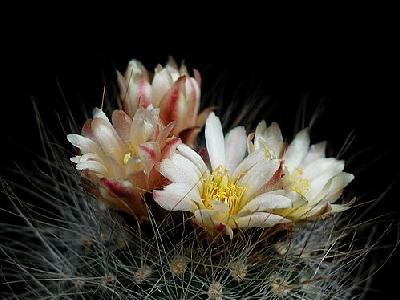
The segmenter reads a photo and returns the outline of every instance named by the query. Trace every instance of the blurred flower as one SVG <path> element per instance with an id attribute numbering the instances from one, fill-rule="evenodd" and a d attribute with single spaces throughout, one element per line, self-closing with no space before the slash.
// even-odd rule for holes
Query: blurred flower
<path id="1" fill-rule="evenodd" d="M 76 164 L 77 170 L 81 170 L 84 177 L 88 179 L 92 187 L 91 192 L 110 207 L 125 211 L 139 217 L 147 216 L 147 212 L 143 198 L 146 192 L 160 186 L 162 179 L 156 168 L 161 159 L 167 157 L 181 140 L 175 137 L 168 137 L 173 127 L 172 123 L 167 126 L 163 125 L 159 118 L 159 109 L 138 108 L 132 118 L 120 110 L 115 110 L 112 115 L 112 125 L 102 110 L 96 108 L 93 112 L 93 119 L 87 120 L 82 130 L 82 135 L 71 134 L 67 136 L 69 142 L 80 149 L 80 155 L 70 159 Z"/>
<path id="2" fill-rule="evenodd" d="M 310 146 L 310 139 L 308 129 L 304 129 L 297 134 L 291 144 L 285 149 L 281 132 L 278 125 L 273 122 L 269 128 L 263 120 L 257 127 L 254 135 L 249 135 L 248 142 L 248 150 L 250 153 L 254 151 L 263 151 L 266 160 L 273 160 L 281 157 L 283 163 L 281 187 L 286 190 L 295 192 L 301 197 L 302 201 L 297 201 L 293 208 L 283 208 L 275 209 L 273 212 L 292 220 L 296 220 L 314 218 L 330 213 L 339 212 L 348 209 L 348 205 L 341 205 L 333 204 L 341 195 L 343 190 L 355 177 L 351 174 L 343 172 L 344 166 L 344 161 L 325 157 L 326 141 Z M 254 136 L 254 144 L 251 141 Z"/>
<path id="3" fill-rule="evenodd" d="M 280 169 L 280 161 L 277 159 L 265 160 L 263 151 L 255 151 L 250 155 L 246 157 L 246 133 L 244 127 L 237 127 L 231 130 L 224 138 L 220 121 L 212 112 L 207 119 L 205 131 L 206 146 L 210 160 L 210 169 L 195 151 L 183 144 L 178 145 L 176 152 L 161 162 L 160 167 L 160 173 L 172 182 L 162 190 L 153 191 L 154 200 L 165 209 L 172 211 L 192 211 L 197 223 L 211 233 L 223 232 L 232 238 L 234 228 L 261 227 L 271 227 L 279 223 L 284 223 L 290 221 L 280 216 L 267 212 L 277 208 L 287 208 L 292 206 L 293 201 L 297 198 L 295 193 L 282 190 L 268 191 L 268 186 L 272 184 Z"/>
<path id="4" fill-rule="evenodd" d="M 145 108 L 151 105 L 160 109 L 160 117 L 164 125 L 175 122 L 175 126 L 171 132 L 172 135 L 179 136 L 189 145 L 193 145 L 198 133 L 203 125 L 210 109 L 206 109 L 199 116 L 200 92 L 201 78 L 198 71 L 194 69 L 194 77 L 190 76 L 185 66 L 178 67 L 174 60 L 171 57 L 165 67 L 158 65 L 151 80 L 149 74 L 143 65 L 138 60 L 131 60 L 123 77 L 118 71 L 117 76 L 120 89 L 123 109 L 131 118 L 139 107 Z"/>

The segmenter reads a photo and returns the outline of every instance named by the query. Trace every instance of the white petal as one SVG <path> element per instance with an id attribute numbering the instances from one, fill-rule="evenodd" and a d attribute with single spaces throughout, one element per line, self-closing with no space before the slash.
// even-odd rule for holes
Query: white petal
<path id="1" fill-rule="evenodd" d="M 308 180 L 312 180 L 326 172 L 332 169 L 339 169 L 343 170 L 344 166 L 344 162 L 343 161 L 339 161 L 334 158 L 320 158 L 315 160 L 305 167 L 303 171 L 304 171 L 304 177 L 308 179 Z"/>
<path id="2" fill-rule="evenodd" d="M 76 156 L 70 159 L 71 161 L 77 163 L 92 160 L 98 161 L 98 162 L 102 163 L 102 159 L 98 154 L 94 153 L 85 153 L 85 154 L 80 156 Z"/>
<path id="3" fill-rule="evenodd" d="M 224 223 L 225 227 L 225 234 L 229 236 L 232 241 L 233 238 L 233 231 L 231 227 L 225 224 Z"/>
<path id="4" fill-rule="evenodd" d="M 268 146 L 272 149 L 276 156 L 278 158 L 282 150 L 283 144 L 283 137 L 280 129 L 278 124 L 274 121 L 267 129 L 267 133 L 268 137 L 266 141 Z"/>
<path id="5" fill-rule="evenodd" d="M 153 195 L 154 199 L 160 206 L 169 211 L 194 211 L 197 207 L 196 202 L 201 201 L 199 193 L 198 188 L 186 184 L 180 183 L 172 183 L 164 188 L 164 190 L 159 191 L 157 190 L 153 191 Z"/>
<path id="6" fill-rule="evenodd" d="M 342 172 L 338 174 L 338 175 L 331 179 L 329 181 L 322 190 L 317 197 L 317 200 L 321 200 L 321 204 L 327 203 L 331 203 L 337 200 L 341 195 L 344 188 L 354 179 L 354 175 L 344 172 Z"/>
<path id="7" fill-rule="evenodd" d="M 290 222 L 290 221 L 280 216 L 268 213 L 262 212 L 256 212 L 256 213 L 246 216 L 237 218 L 235 221 L 237 223 L 238 227 L 272 227 L 280 223 L 286 223 Z"/>
<path id="8" fill-rule="evenodd" d="M 252 167 L 258 163 L 263 161 L 265 158 L 264 153 L 261 151 L 255 151 L 250 154 L 238 165 L 233 174 L 233 177 L 238 178 L 239 178 L 245 175 Z"/>
<path id="9" fill-rule="evenodd" d="M 76 165 L 76 169 L 79 170 L 88 170 L 105 175 L 107 173 L 107 169 L 104 166 L 104 165 L 96 161 L 82 161 L 84 162 L 80 162 Z"/>
<path id="10" fill-rule="evenodd" d="M 118 134 L 124 142 L 129 143 L 129 139 L 130 129 L 132 123 L 132 119 L 125 112 L 121 110 L 114 110 L 112 114 L 112 122 L 113 126 Z"/>
<path id="11" fill-rule="evenodd" d="M 209 173 L 209 171 L 205 163 L 199 154 L 185 144 L 179 144 L 177 148 L 177 150 L 180 154 L 188 159 L 193 163 L 196 165 L 196 166 L 200 171 L 203 176 Z"/>
<path id="12" fill-rule="evenodd" d="M 320 175 L 311 181 L 311 185 L 310 190 L 306 195 L 306 198 L 313 203 L 317 200 L 314 198 L 318 195 L 331 178 L 332 178 L 340 173 L 344 169 L 344 165 L 343 161 L 337 161 L 337 163 L 333 164 L 330 168 L 326 170 Z"/>
<path id="13" fill-rule="evenodd" d="M 217 206 L 216 209 L 201 209 L 194 211 L 194 215 L 198 224 L 204 227 L 215 229 L 221 225 L 222 225 L 221 229 L 225 230 L 223 233 L 230 236 L 231 240 L 233 237 L 233 231 L 231 227 L 226 223 L 231 219 L 227 212 L 227 206 L 220 202 L 218 203 L 220 204 L 214 203 Z M 235 224 L 229 224 L 235 226 Z"/>
<path id="14" fill-rule="evenodd" d="M 93 134 L 100 145 L 104 152 L 110 156 L 117 162 L 122 162 L 124 157 L 125 147 L 122 141 L 115 130 L 110 123 L 101 118 L 95 118 L 92 123 L 92 128 Z"/>
<path id="15" fill-rule="evenodd" d="M 219 217 L 217 221 L 225 223 L 227 221 L 226 218 L 228 218 L 229 208 L 228 204 L 224 202 L 222 202 L 218 200 L 212 200 L 211 203 L 213 211 L 215 211 L 216 218 L 217 217 Z M 215 219 L 214 217 L 214 221 L 216 221 Z M 221 218 L 222 216 L 222 220 Z"/>
<path id="16" fill-rule="evenodd" d="M 173 82 L 173 80 L 171 76 L 166 69 L 162 68 L 159 64 L 155 70 L 155 72 L 152 83 L 152 102 L 154 106 L 158 107 L 160 102 L 165 94 L 166 94 L 171 87 Z"/>
<path id="17" fill-rule="evenodd" d="M 132 117 L 133 116 L 137 108 L 140 103 L 146 104 L 145 107 L 150 103 L 149 99 L 151 95 L 151 87 L 148 81 L 148 75 L 147 71 L 143 65 L 139 61 L 135 60 L 131 60 L 129 63 L 125 73 L 125 79 L 128 84 L 128 89 L 125 95 L 121 95 L 125 103 L 127 104 L 129 111 L 125 111 Z"/>
<path id="18" fill-rule="evenodd" d="M 331 213 L 336 213 L 345 211 L 351 208 L 351 207 L 344 204 L 331 204 Z"/>
<path id="19" fill-rule="evenodd" d="M 251 199 L 264 185 L 268 183 L 279 167 L 280 161 L 276 159 L 274 160 L 264 160 L 253 166 L 237 183 L 241 186 L 246 187 L 246 190 L 243 196 L 246 199 Z"/>
<path id="20" fill-rule="evenodd" d="M 233 129 L 226 135 L 225 140 L 225 167 L 232 173 L 243 159 L 246 153 L 246 148 L 247 138 L 245 128 L 242 126 Z"/>
<path id="21" fill-rule="evenodd" d="M 193 212 L 197 222 L 201 225 L 208 227 L 213 227 L 214 225 L 213 216 L 215 213 L 215 211 L 208 209 L 200 209 Z"/>
<path id="22" fill-rule="evenodd" d="M 109 119 L 108 118 L 102 110 L 97 108 L 94 108 L 93 111 L 93 118 L 100 118 L 108 122 L 109 122 Z"/>
<path id="23" fill-rule="evenodd" d="M 101 152 L 101 150 L 97 144 L 90 139 L 77 134 L 68 134 L 67 137 L 68 141 L 74 146 L 79 148 L 83 154 L 88 153 L 92 153 Z"/>
<path id="24" fill-rule="evenodd" d="M 285 165 L 291 173 L 297 166 L 299 166 L 302 161 L 305 157 L 307 153 L 309 148 L 310 140 L 308 128 L 301 131 L 297 134 L 292 142 L 287 149 L 285 154 L 283 158 L 285 162 Z"/>
<path id="25" fill-rule="evenodd" d="M 289 208 L 293 206 L 294 201 L 298 197 L 293 197 L 291 198 L 285 195 L 286 191 L 280 191 L 280 194 L 277 190 L 273 192 L 269 192 L 262 194 L 251 200 L 248 204 L 243 207 L 241 211 L 249 211 L 253 212 L 258 211 L 263 211 L 278 208 Z"/>
<path id="26" fill-rule="evenodd" d="M 186 127 L 190 127 L 195 125 L 196 123 L 199 109 L 200 101 L 200 89 L 197 82 L 194 78 L 188 76 L 185 81 L 186 101 L 187 105 L 186 112 L 187 113 L 186 118 Z"/>
<path id="27" fill-rule="evenodd" d="M 326 157 L 325 156 L 325 151 L 327 143 L 325 142 L 320 142 L 320 143 L 312 145 L 311 146 L 309 151 L 304 159 L 301 164 L 301 167 L 305 167 L 309 164 L 317 159 Z"/>
<path id="28" fill-rule="evenodd" d="M 272 153 L 274 158 L 279 158 L 283 145 L 283 139 L 278 123 L 273 122 L 270 127 L 267 127 L 266 122 L 262 120 L 257 127 L 255 133 L 255 140 L 254 142 L 256 150 L 261 150 L 267 147 Z"/>
<path id="29" fill-rule="evenodd" d="M 174 81 L 176 81 L 179 77 L 180 76 L 177 64 L 173 58 L 174 57 L 169 57 L 168 60 L 166 67 L 167 70 L 171 76 Z"/>
<path id="30" fill-rule="evenodd" d="M 308 204 L 307 205 L 299 207 L 291 217 L 297 219 L 301 220 L 302 219 L 312 219 L 320 217 L 330 212 L 331 211 L 331 207 L 326 205 L 316 204 L 312 205 Z"/>
<path id="31" fill-rule="evenodd" d="M 80 160 L 82 156 L 76 156 L 71 158 L 70 157 L 70 161 L 76 163 L 78 163 Z"/>
<path id="32" fill-rule="evenodd" d="M 138 145 L 142 143 L 147 141 L 153 134 L 158 125 L 159 109 L 148 109 L 138 108 L 135 114 L 132 119 L 132 123 L 130 128 L 129 139 L 132 144 Z"/>
<path id="33" fill-rule="evenodd" d="M 211 166 L 213 170 L 220 166 L 225 166 L 225 153 L 224 138 L 221 123 L 218 117 L 217 118 L 213 112 L 211 112 L 206 121 L 205 130 L 206 146 L 210 159 Z"/>
<path id="34" fill-rule="evenodd" d="M 164 159 L 161 163 L 159 169 L 161 174 L 172 182 L 180 183 L 184 183 L 189 185 L 194 186 L 201 184 L 201 177 L 202 175 L 200 171 L 193 162 L 188 159 L 180 154 L 177 153 L 173 153 L 170 158 Z"/>
<path id="35" fill-rule="evenodd" d="M 267 125 L 265 121 L 261 121 L 257 126 L 255 131 L 254 142 L 254 146 L 256 150 L 261 150 L 262 148 L 262 143 L 265 139 Z"/>

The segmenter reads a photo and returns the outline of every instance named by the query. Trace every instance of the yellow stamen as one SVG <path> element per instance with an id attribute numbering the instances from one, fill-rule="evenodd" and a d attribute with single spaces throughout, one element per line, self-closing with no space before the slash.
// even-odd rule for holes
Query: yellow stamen
<path id="1" fill-rule="evenodd" d="M 132 157 L 132 154 L 129 152 L 124 155 L 123 163 L 126 165 Z"/>
<path id="2" fill-rule="evenodd" d="M 128 152 L 124 154 L 123 163 L 124 165 L 128 164 L 128 163 L 131 159 L 137 155 L 137 147 L 134 147 L 136 146 L 132 144 L 128 144 L 127 147 L 128 148 L 127 150 Z"/>
<path id="3" fill-rule="evenodd" d="M 243 195 L 246 190 L 245 187 L 238 186 L 232 178 L 230 178 L 228 171 L 221 167 L 219 167 L 213 171 L 213 173 L 204 178 L 203 182 L 202 201 L 206 208 L 212 208 L 212 200 L 217 200 L 221 202 L 225 203 L 229 206 L 229 210 L 230 214 L 236 214 L 240 210 L 241 206 L 241 202 Z"/>

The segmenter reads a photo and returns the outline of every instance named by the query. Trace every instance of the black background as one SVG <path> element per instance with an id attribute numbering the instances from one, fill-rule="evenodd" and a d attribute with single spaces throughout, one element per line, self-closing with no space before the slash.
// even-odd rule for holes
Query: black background
<path id="1" fill-rule="evenodd" d="M 123 71 L 128 60 L 136 57 L 151 69 L 158 63 L 164 63 L 168 55 L 174 55 L 178 61 L 184 59 L 190 67 L 195 67 L 202 73 L 204 81 L 204 96 L 212 98 L 225 87 L 221 95 L 226 104 L 230 101 L 245 101 L 246 97 L 256 94 L 269 97 L 276 107 L 271 110 L 268 121 L 279 120 L 285 135 L 293 135 L 293 117 L 300 102 L 307 98 L 308 114 L 312 113 L 320 101 L 327 103 L 325 113 L 315 127 L 315 141 L 327 138 L 330 142 L 332 151 L 337 152 L 351 130 L 355 129 L 357 137 L 350 155 L 367 148 L 374 149 L 361 157 L 362 163 L 357 164 L 350 171 L 357 173 L 357 169 L 383 155 L 383 157 L 358 176 L 354 186 L 358 193 L 370 193 L 371 198 L 383 191 L 399 174 L 399 156 L 397 147 L 399 115 L 397 105 L 399 100 L 398 85 L 398 51 L 392 31 L 393 25 L 387 20 L 383 23 L 370 16 L 351 24 L 340 15 L 327 19 L 323 13 L 316 21 L 307 21 L 307 16 L 300 16 L 289 27 L 285 18 L 274 22 L 265 21 L 272 13 L 257 17 L 251 23 L 245 19 L 253 16 L 244 13 L 227 23 L 222 19 L 223 14 L 214 16 L 212 26 L 207 12 L 201 18 L 169 13 L 160 16 L 151 16 L 139 19 L 134 14 L 122 24 L 108 18 L 102 18 L 84 27 L 76 23 L 72 15 L 69 25 L 60 25 L 56 17 L 41 23 L 34 17 L 15 32 L 8 31 L 4 46 L 6 52 L 2 57 L 4 77 L 1 98 L 2 168 L 2 174 L 8 174 L 5 168 L 12 166 L 14 161 L 28 164 L 32 157 L 20 151 L 22 146 L 40 154 L 41 149 L 31 102 L 34 97 L 44 119 L 53 128 L 59 126 L 53 111 L 62 111 L 60 86 L 72 110 L 77 110 L 77 122 L 83 123 L 80 105 L 85 102 L 87 107 L 100 106 L 104 83 L 111 95 L 115 68 Z M 397 276 L 395 272 L 400 261 L 397 254 L 377 276 L 371 287 L 385 291 L 385 299 L 397 299 Z M 374 214 L 399 213 L 398 184 L 393 188 L 375 210 Z M 240 94 L 234 97 L 236 90 Z M 217 79 L 220 84 L 215 87 Z"/>

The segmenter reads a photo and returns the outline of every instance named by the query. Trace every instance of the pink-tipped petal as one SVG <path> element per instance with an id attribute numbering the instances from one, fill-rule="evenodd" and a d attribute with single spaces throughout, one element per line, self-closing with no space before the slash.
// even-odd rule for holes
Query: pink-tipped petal
<path id="1" fill-rule="evenodd" d="M 124 78 L 126 87 L 125 92 L 121 90 L 121 96 L 123 107 L 127 114 L 132 117 L 135 113 L 138 107 L 139 106 L 146 107 L 151 104 L 150 98 L 151 94 L 151 87 L 148 80 L 148 74 L 146 70 L 142 64 L 135 60 L 129 62 Z"/>
<path id="2" fill-rule="evenodd" d="M 160 117 L 164 125 L 166 125 L 172 122 L 175 122 L 175 126 L 172 134 L 177 134 L 182 129 L 182 125 L 185 121 L 186 116 L 184 114 L 186 109 L 185 90 L 185 77 L 180 77 L 174 84 L 167 94 L 163 98 L 160 103 Z"/>
<path id="3" fill-rule="evenodd" d="M 110 156 L 117 162 L 122 162 L 124 158 L 125 151 L 125 147 L 122 141 L 115 130 L 110 123 L 101 118 L 95 118 L 92 123 L 92 130 L 97 142 L 98 142 L 102 149 L 106 154 Z"/>
<path id="4" fill-rule="evenodd" d="M 92 119 L 88 119 L 84 124 L 81 131 L 82 136 L 89 138 L 94 141 L 95 141 L 95 138 L 92 131 L 91 127 Z"/>
<path id="5" fill-rule="evenodd" d="M 172 56 L 171 55 L 168 59 L 166 66 L 166 70 L 168 71 L 171 76 L 173 80 L 174 81 L 178 80 L 179 76 L 180 76 L 177 63 L 176 62 Z"/>
<path id="6" fill-rule="evenodd" d="M 151 170 L 159 159 L 161 155 L 159 147 L 160 146 L 156 143 L 152 142 L 148 142 L 141 145 L 140 145 L 138 154 L 144 166 L 144 170 L 147 175 L 149 174 Z"/>
<path id="7" fill-rule="evenodd" d="M 199 71 L 196 69 L 193 70 L 194 74 L 194 77 L 199 87 L 201 87 L 202 81 L 201 75 Z"/>
<path id="8" fill-rule="evenodd" d="M 186 121 L 184 127 L 187 127 L 194 126 L 196 122 L 200 103 L 200 89 L 195 79 L 188 77 L 186 80 L 186 107 L 187 105 L 185 119 Z"/>
<path id="9" fill-rule="evenodd" d="M 165 144 L 161 152 L 161 156 L 162 158 L 166 158 L 170 156 L 176 149 L 178 145 L 182 142 L 180 138 L 174 137 L 167 139 Z"/>
<path id="10" fill-rule="evenodd" d="M 162 99 L 167 93 L 171 87 L 173 82 L 171 75 L 169 74 L 167 70 L 158 65 L 155 71 L 154 77 L 152 83 L 152 91 L 151 95 L 153 106 L 158 107 Z"/>
<path id="11" fill-rule="evenodd" d="M 130 128 L 132 121 L 132 120 L 124 111 L 120 110 L 115 110 L 112 115 L 112 122 L 114 127 L 118 134 L 125 143 L 129 142 L 130 132 Z"/>

